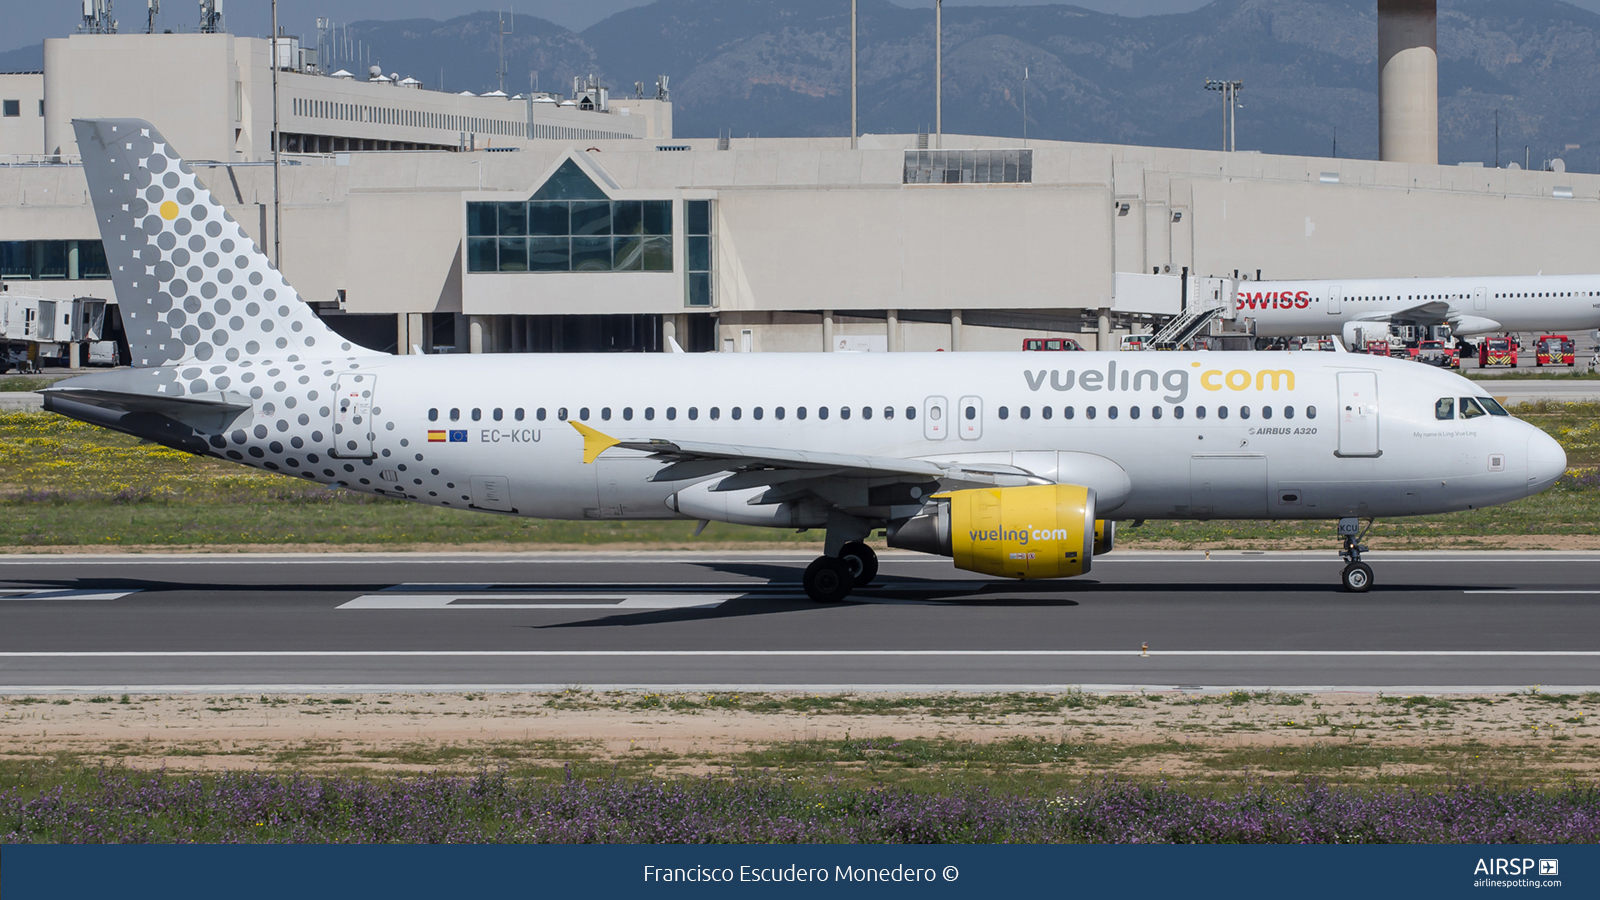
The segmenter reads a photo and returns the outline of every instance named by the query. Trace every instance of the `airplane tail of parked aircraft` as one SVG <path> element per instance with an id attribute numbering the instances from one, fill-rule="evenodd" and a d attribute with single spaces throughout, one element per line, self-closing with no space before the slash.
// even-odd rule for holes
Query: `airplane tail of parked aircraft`
<path id="1" fill-rule="evenodd" d="M 138 119 L 74 120 L 74 128 L 135 368 L 230 362 L 252 356 L 300 354 L 377 355 L 337 335 L 318 319 L 253 240 L 229 214 L 152 124 Z M 167 393 L 182 393 L 204 379 L 177 379 Z"/>

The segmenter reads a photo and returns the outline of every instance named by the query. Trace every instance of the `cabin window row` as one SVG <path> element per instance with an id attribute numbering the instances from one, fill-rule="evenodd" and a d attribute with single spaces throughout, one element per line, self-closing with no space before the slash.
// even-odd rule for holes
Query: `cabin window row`
<path id="1" fill-rule="evenodd" d="M 1274 407 L 1270 406 L 1251 407 L 1247 405 L 1234 408 L 1224 405 L 1213 409 L 1206 406 L 1192 407 L 1193 418 L 1202 420 L 1213 414 L 1218 419 L 1226 420 L 1235 415 L 1240 419 L 1251 419 L 1254 414 L 1268 421 L 1278 415 L 1287 420 L 1296 419 L 1297 409 L 1293 406 Z M 1107 419 L 1121 419 L 1125 412 L 1127 418 L 1137 420 L 1145 417 L 1146 409 L 1139 406 L 1122 407 L 1114 405 L 1103 408 Z M 1155 420 L 1163 419 L 1169 409 L 1172 418 L 1181 420 L 1190 414 L 1184 406 L 1164 407 L 1158 405 L 1147 408 L 1148 417 Z M 1092 420 L 1100 418 L 1101 410 L 1098 406 L 1088 406 L 1083 409 L 1084 417 Z M 1034 418 L 1035 410 L 1029 406 L 1022 406 L 1017 411 L 1019 417 L 1025 421 Z M 1073 406 L 1064 406 L 1061 411 L 1062 418 L 1068 420 L 1076 419 L 1079 411 Z M 1055 408 L 1046 406 L 1037 410 L 1038 416 L 1046 421 L 1055 417 Z M 971 421 L 977 417 L 977 411 L 974 406 L 967 406 L 963 411 L 963 417 Z M 1001 406 L 996 411 L 999 419 L 1008 420 L 1012 415 L 1008 406 Z M 1316 406 L 1306 406 L 1303 412 L 1305 419 L 1315 419 L 1317 414 Z"/>
<path id="2" fill-rule="evenodd" d="M 864 406 L 858 412 L 849 407 L 840 407 L 837 412 L 838 419 L 848 420 L 857 415 L 865 421 L 880 415 L 883 420 L 894 420 L 897 414 L 896 407 L 886 406 L 877 412 L 874 407 Z M 758 406 L 748 410 L 750 419 L 760 421 L 767 417 L 768 409 Z M 736 406 L 727 410 L 730 420 L 739 421 L 745 419 L 746 409 Z M 786 420 L 791 410 L 780 406 L 770 410 L 773 420 Z M 721 407 L 713 406 L 706 410 L 708 420 L 721 421 L 724 411 Z M 594 415 L 590 407 L 582 407 L 575 412 L 578 421 L 589 421 Z M 808 407 L 797 407 L 792 410 L 795 420 L 807 420 L 811 413 Z M 685 410 L 687 420 L 698 421 L 703 413 L 699 407 L 691 406 Z M 600 421 L 613 421 L 614 411 L 610 406 L 597 410 Z M 567 421 L 573 416 L 567 407 L 555 409 L 555 420 Z M 646 421 L 654 421 L 658 415 L 656 407 L 644 407 L 641 416 Z M 453 423 L 462 420 L 462 409 L 452 408 L 447 411 L 447 419 Z M 675 422 L 679 416 L 678 407 L 665 407 L 664 419 Z M 635 417 L 635 408 L 625 407 L 619 411 L 621 420 L 632 421 Z M 504 421 L 506 410 L 496 407 L 488 414 L 492 421 Z M 832 413 L 829 407 L 816 407 L 815 414 L 816 419 L 827 420 Z M 549 415 L 547 408 L 538 408 L 533 411 L 535 421 L 546 421 Z M 483 421 L 484 409 L 474 408 L 469 411 L 470 421 Z M 917 407 L 907 406 L 902 413 L 907 420 L 916 420 Z M 517 408 L 512 411 L 512 421 L 525 421 L 525 408 Z M 428 415 L 429 422 L 440 421 L 441 413 L 439 408 L 430 408 Z"/>

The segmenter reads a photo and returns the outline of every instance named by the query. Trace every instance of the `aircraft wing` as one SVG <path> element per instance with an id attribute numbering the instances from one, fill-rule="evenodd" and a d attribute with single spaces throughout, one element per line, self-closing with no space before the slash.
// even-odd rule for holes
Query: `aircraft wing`
<path id="1" fill-rule="evenodd" d="M 1397 320 L 1424 325 L 1447 324 L 1454 315 L 1448 303 L 1444 301 L 1431 301 L 1401 311 L 1375 312 L 1355 316 L 1349 321 L 1364 322 L 1385 322 Z"/>
<path id="2" fill-rule="evenodd" d="M 796 488 L 807 482 L 840 479 L 865 479 L 877 484 L 938 481 L 943 489 L 961 485 L 1017 485 L 1049 482 L 1015 466 L 938 463 L 925 460 L 656 439 L 620 440 L 577 422 L 569 422 L 584 438 L 584 462 L 593 462 L 602 453 L 614 447 L 643 452 L 668 463 L 650 479 L 657 482 L 699 480 L 722 472 L 731 476 L 719 483 L 716 490 L 727 491 L 780 484 Z"/>

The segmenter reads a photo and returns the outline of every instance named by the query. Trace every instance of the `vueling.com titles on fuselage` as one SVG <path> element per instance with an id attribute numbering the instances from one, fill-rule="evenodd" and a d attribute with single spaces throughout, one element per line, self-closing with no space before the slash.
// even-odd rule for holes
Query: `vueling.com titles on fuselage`
<path id="1" fill-rule="evenodd" d="M 1030 391 L 1039 392 L 1047 385 L 1055 391 L 1120 392 L 1166 391 L 1162 401 L 1175 404 L 1185 402 L 1189 394 L 1191 371 L 1183 369 L 1171 369 L 1160 373 L 1152 369 L 1135 370 L 1118 366 L 1117 361 L 1109 361 L 1104 370 L 1036 370 L 1023 373 Z M 1283 369 L 1271 369 L 1258 371 L 1209 369 L 1196 373 L 1202 389 L 1210 392 L 1255 390 L 1260 391 L 1295 391 L 1295 372 Z M 1202 363 L 1191 363 L 1192 368 L 1201 369 Z"/>

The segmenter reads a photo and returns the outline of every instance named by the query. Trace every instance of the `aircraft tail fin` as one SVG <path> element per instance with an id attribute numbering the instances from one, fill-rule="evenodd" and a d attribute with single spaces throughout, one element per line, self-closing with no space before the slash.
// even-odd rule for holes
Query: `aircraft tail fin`
<path id="1" fill-rule="evenodd" d="M 380 355 L 340 337 L 320 320 L 151 123 L 137 119 L 73 120 L 93 206 L 132 353 L 131 365 L 142 368 L 256 357 Z"/>

